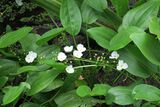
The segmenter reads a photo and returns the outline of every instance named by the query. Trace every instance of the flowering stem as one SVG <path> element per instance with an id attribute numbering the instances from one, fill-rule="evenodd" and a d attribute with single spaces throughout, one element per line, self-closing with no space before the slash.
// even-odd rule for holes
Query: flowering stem
<path id="1" fill-rule="evenodd" d="M 104 65 L 85 65 L 83 66 L 78 66 L 73 68 L 75 69 L 84 68 L 93 67 L 102 66 L 106 66 Z"/>

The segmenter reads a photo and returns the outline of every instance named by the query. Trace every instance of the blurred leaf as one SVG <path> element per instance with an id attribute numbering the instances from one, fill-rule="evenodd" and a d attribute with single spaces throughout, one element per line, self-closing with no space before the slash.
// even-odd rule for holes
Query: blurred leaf
<path id="1" fill-rule="evenodd" d="M 20 68 L 19 68 L 16 73 L 17 75 L 23 73 L 33 71 L 39 71 L 38 67 L 34 66 L 24 66 Z"/>
<path id="2" fill-rule="evenodd" d="M 84 97 L 90 95 L 91 91 L 91 90 L 88 86 L 82 85 L 78 87 L 76 91 L 77 95 L 81 97 Z"/>
<path id="3" fill-rule="evenodd" d="M 31 96 L 43 90 L 44 89 L 57 77 L 62 71 L 54 70 L 56 69 L 51 69 L 51 70 L 39 72 L 40 73 L 36 73 L 36 77 L 34 73 L 34 75 L 30 77 L 31 76 L 28 77 L 27 82 L 30 83 L 31 87 L 31 88 L 32 89 L 28 90 L 27 95 Z"/>
<path id="4" fill-rule="evenodd" d="M 145 84 L 141 84 L 136 86 L 135 87 L 132 92 L 132 94 L 133 94 L 135 99 L 138 100 L 154 101 L 160 101 L 160 90 L 157 88 L 153 86 Z M 147 88 L 147 92 L 146 90 Z"/>
<path id="5" fill-rule="evenodd" d="M 159 4 L 160 6 L 159 0 L 149 0 L 149 1 L 139 6 L 134 8 L 127 12 L 128 13 L 124 16 L 123 20 L 122 25 L 124 28 L 128 28 L 130 26 L 135 26 L 140 28 L 145 29 L 149 26 L 150 20 L 151 17 L 156 16 L 157 16 L 157 15 L 159 8 Z"/>
<path id="6" fill-rule="evenodd" d="M 159 56 L 160 50 L 160 42 L 151 35 L 148 34 L 144 32 L 142 33 L 135 33 L 130 36 L 130 37 L 142 53 L 146 58 L 154 64 L 159 65 L 160 65 L 160 54 Z"/>
<path id="7" fill-rule="evenodd" d="M 31 86 L 27 83 L 23 82 L 18 86 L 10 86 L 3 89 L 3 91 L 5 94 L 3 98 L 3 105 L 6 105 L 12 102 L 18 98 L 24 90 L 31 88 L 29 87 Z"/>
<path id="8" fill-rule="evenodd" d="M 149 31 L 153 34 L 157 35 L 159 39 L 160 37 L 160 19 L 157 17 L 153 17 L 150 22 L 149 27 Z"/>
<path id="9" fill-rule="evenodd" d="M 88 5 L 88 0 L 84 0 L 81 6 L 81 9 L 83 22 L 87 24 L 91 24 L 95 22 L 98 18 L 99 17 L 98 12 L 94 11 L 94 9 Z"/>
<path id="10" fill-rule="evenodd" d="M 110 46 L 109 42 L 111 39 L 116 33 L 116 32 L 109 28 L 105 27 L 93 27 L 95 28 L 91 28 L 86 31 L 90 34 L 89 36 L 95 40 L 100 46 L 106 49 L 109 49 L 110 51 Z"/>
<path id="11" fill-rule="evenodd" d="M 60 10 L 60 19 L 62 24 L 66 30 L 68 32 L 73 36 L 75 36 L 80 32 L 82 20 L 80 10 L 77 4 L 76 4 L 75 0 L 63 0 Z"/>
<path id="12" fill-rule="evenodd" d="M 0 38 L 0 48 L 5 48 L 11 45 L 12 44 L 16 43 L 16 42 L 28 34 L 32 29 L 31 27 L 25 27 L 21 28 L 15 31 L 7 33 Z"/>
<path id="13" fill-rule="evenodd" d="M 132 26 L 130 27 L 129 27 L 125 29 L 119 30 L 121 31 L 117 32 L 119 33 L 114 36 L 113 37 L 110 42 L 110 49 L 112 50 L 116 50 L 120 49 L 124 47 L 132 41 L 130 38 L 130 36 L 132 33 L 139 32 L 143 32 L 143 30 L 142 30 L 137 27 Z"/>
<path id="14" fill-rule="evenodd" d="M 29 103 L 24 103 L 19 106 L 21 107 L 43 107 L 39 105 L 34 103 L 28 102 Z"/>
<path id="15" fill-rule="evenodd" d="M 157 67 L 158 66 L 156 66 L 146 59 L 143 55 L 138 49 L 135 45 L 129 45 L 129 46 L 117 52 L 120 54 L 120 59 L 124 60 L 128 65 L 129 66 L 126 70 L 130 73 L 134 75 L 142 78 L 146 78 L 150 76 L 150 74 L 155 73 L 153 72 L 158 72 Z"/>
<path id="16" fill-rule="evenodd" d="M 95 84 L 92 90 L 91 95 L 92 96 L 102 96 L 100 95 L 106 96 L 108 92 L 108 90 L 112 87 L 106 84 Z"/>
<path id="17" fill-rule="evenodd" d="M 19 40 L 21 44 L 23 50 L 26 51 L 34 51 L 39 47 L 36 43 L 36 41 L 39 37 L 40 39 L 40 35 L 31 33 L 27 35 L 26 36 Z"/>
<path id="18" fill-rule="evenodd" d="M 134 103 L 135 102 L 132 96 L 132 90 L 131 89 L 126 87 L 122 87 L 118 86 L 119 87 L 114 87 L 109 89 L 108 93 L 113 95 L 115 98 L 114 99 L 114 103 L 121 105 L 129 105 Z"/>
<path id="19" fill-rule="evenodd" d="M 46 43 L 50 40 L 54 38 L 65 30 L 64 28 L 54 28 L 56 29 L 52 29 L 42 35 L 36 42 L 38 45 L 42 45 Z"/>
<path id="20" fill-rule="evenodd" d="M 125 15 L 126 11 L 127 12 L 129 8 L 128 4 L 129 6 L 129 0 L 111 0 L 112 3 L 115 8 L 116 11 L 119 16 L 121 16 Z"/>
<path id="21" fill-rule="evenodd" d="M 19 67 L 18 63 L 17 62 L 5 59 L 0 59 L 0 76 L 4 76 L 9 75 L 13 73 L 17 73 L 16 72 Z"/>
<path id="22" fill-rule="evenodd" d="M 8 77 L 4 76 L 3 76 L 1 77 L 0 78 L 0 89 L 5 85 L 8 80 Z"/>

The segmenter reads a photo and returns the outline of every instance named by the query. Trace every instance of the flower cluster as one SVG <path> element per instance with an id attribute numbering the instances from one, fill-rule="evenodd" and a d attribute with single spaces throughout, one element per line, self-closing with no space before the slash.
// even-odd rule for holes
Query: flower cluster
<path id="1" fill-rule="evenodd" d="M 37 57 L 37 53 L 36 53 L 32 51 L 31 50 L 28 54 L 27 56 L 26 54 L 25 61 L 28 63 L 32 63 Z"/>
<path id="2" fill-rule="evenodd" d="M 124 60 L 119 60 L 116 68 L 119 72 L 120 71 L 124 69 L 127 69 L 128 68 L 128 64 L 123 61 Z M 118 59 L 119 58 L 119 54 L 115 51 L 114 51 L 110 54 L 112 55 L 108 57 L 111 59 Z"/>
<path id="3" fill-rule="evenodd" d="M 73 48 L 73 46 L 65 46 L 64 48 L 64 52 L 59 52 L 57 57 L 58 61 L 63 61 L 67 59 L 67 55 L 64 53 L 71 53 L 73 51 L 73 55 L 73 56 L 77 58 L 81 58 L 83 56 L 83 52 L 87 51 L 86 50 L 86 49 L 83 44 L 79 44 L 76 46 L 76 50 L 73 50 Z M 70 73 L 74 73 L 74 69 L 72 65 L 69 65 L 66 69 L 67 72 Z"/>

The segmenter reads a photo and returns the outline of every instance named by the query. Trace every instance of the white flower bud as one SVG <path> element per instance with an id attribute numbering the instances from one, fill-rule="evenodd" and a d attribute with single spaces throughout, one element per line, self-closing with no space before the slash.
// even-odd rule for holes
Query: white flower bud
<path id="1" fill-rule="evenodd" d="M 31 50 L 27 56 L 26 54 L 25 61 L 28 63 L 32 63 L 37 57 L 37 53 L 36 53 L 32 51 Z"/>
<path id="2" fill-rule="evenodd" d="M 83 56 L 82 52 L 75 50 L 73 52 L 73 56 L 79 58 L 81 58 Z"/>
<path id="3" fill-rule="evenodd" d="M 72 65 L 70 65 L 66 67 L 66 72 L 69 73 L 74 73 L 74 69 Z"/>
<path id="4" fill-rule="evenodd" d="M 65 45 L 64 50 L 66 53 L 72 52 L 73 48 L 73 46 L 66 46 Z"/>
<path id="5" fill-rule="evenodd" d="M 68 57 L 64 54 L 66 53 L 61 52 L 59 53 L 58 54 L 57 58 L 59 61 L 63 61 Z"/>
<path id="6" fill-rule="evenodd" d="M 81 52 L 85 52 L 86 50 L 86 49 L 83 44 L 78 44 L 77 46 L 77 50 Z"/>

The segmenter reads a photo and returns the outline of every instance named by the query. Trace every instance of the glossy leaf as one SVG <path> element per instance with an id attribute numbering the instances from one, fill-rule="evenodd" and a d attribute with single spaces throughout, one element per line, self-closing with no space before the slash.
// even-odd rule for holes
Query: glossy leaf
<path id="1" fill-rule="evenodd" d="M 150 76 L 152 73 L 157 72 L 158 72 L 157 67 L 158 66 L 156 66 L 146 59 L 143 55 L 135 45 L 130 45 L 125 48 L 117 52 L 120 54 L 120 58 L 118 59 L 121 59 L 125 61 L 128 65 L 129 66 L 128 69 L 126 69 L 128 72 L 134 75 L 142 78 L 146 78 Z"/>
<path id="2" fill-rule="evenodd" d="M 17 75 L 23 73 L 28 72 L 39 71 L 38 67 L 34 66 L 24 66 L 20 68 L 19 68 L 16 73 Z"/>
<path id="3" fill-rule="evenodd" d="M 138 100 L 154 101 L 160 101 L 160 90 L 157 88 L 153 86 L 145 84 L 141 84 L 136 86 L 135 87 L 133 90 L 132 94 L 133 94 L 135 99 Z M 146 90 L 147 88 L 147 92 Z"/>
<path id="4" fill-rule="evenodd" d="M 124 87 L 114 87 L 110 89 L 109 89 L 108 93 L 113 95 L 115 98 L 114 99 L 114 103 L 121 105 L 129 105 L 134 103 L 135 102 L 132 96 L 132 90 L 130 88 Z"/>
<path id="5" fill-rule="evenodd" d="M 79 86 L 76 91 L 76 92 L 78 96 L 83 97 L 90 95 L 91 91 L 91 90 L 88 86 L 82 85 L 83 86 Z"/>
<path id="6" fill-rule="evenodd" d="M 58 71 L 54 69 L 52 69 L 50 70 L 41 72 L 34 74 L 32 75 L 34 76 L 29 77 L 27 81 L 29 84 L 30 82 L 31 88 L 32 89 L 28 90 L 27 95 L 31 96 L 43 90 L 44 89 L 57 77 L 62 71 Z"/>
<path id="7" fill-rule="evenodd" d="M 110 51 L 110 43 L 109 42 L 111 39 L 116 33 L 116 32 L 109 28 L 103 27 L 93 27 L 95 28 L 91 28 L 86 31 L 90 34 L 89 36 L 95 40 L 100 46 L 106 49 L 109 49 Z"/>
<path id="8" fill-rule="evenodd" d="M 158 16 L 157 15 L 159 8 L 159 0 L 149 0 L 149 1 L 139 6 L 134 8 L 127 12 L 128 13 L 124 16 L 122 24 L 123 27 L 126 28 L 130 26 L 135 26 L 140 28 L 145 29 L 149 26 L 150 18 L 154 16 Z"/>
<path id="9" fill-rule="evenodd" d="M 125 29 L 121 29 L 118 33 L 119 34 L 117 34 L 111 39 L 110 44 L 110 49 L 112 50 L 116 50 L 120 49 L 124 47 L 132 41 L 130 38 L 130 35 L 133 33 L 138 32 L 142 32 L 144 31 L 136 27 L 132 26 L 130 27 L 129 27 Z"/>
<path id="10" fill-rule="evenodd" d="M 46 43 L 50 40 L 54 38 L 64 31 L 66 29 L 62 28 L 56 28 L 51 30 L 50 30 L 42 35 L 37 41 L 36 43 L 39 45 L 42 45 Z"/>
<path id="11" fill-rule="evenodd" d="M 75 1 L 76 0 L 63 0 L 60 10 L 60 18 L 61 22 L 64 27 L 65 29 L 66 27 L 66 31 L 70 33 L 72 36 L 76 36 L 79 32 L 81 28 L 82 19 L 81 16 L 80 10 L 78 6 Z"/>
<path id="12" fill-rule="evenodd" d="M 28 34 L 32 29 L 31 27 L 25 27 L 21 28 L 15 31 L 7 33 L 0 38 L 0 48 L 4 48 L 10 46 L 10 45 L 15 43 L 22 38 Z"/>
<path id="13" fill-rule="evenodd" d="M 112 3 L 115 8 L 116 11 L 119 16 L 121 16 L 125 15 L 126 11 L 127 12 L 129 8 L 128 4 L 129 6 L 129 0 L 111 0 Z"/>
<path id="14" fill-rule="evenodd" d="M 144 32 L 142 33 L 135 33 L 130 36 L 130 37 L 142 53 L 146 58 L 154 64 L 159 65 L 160 65 L 160 54 L 159 56 L 160 50 L 160 42 L 155 38 L 153 37 L 155 36 L 152 36 Z"/>

